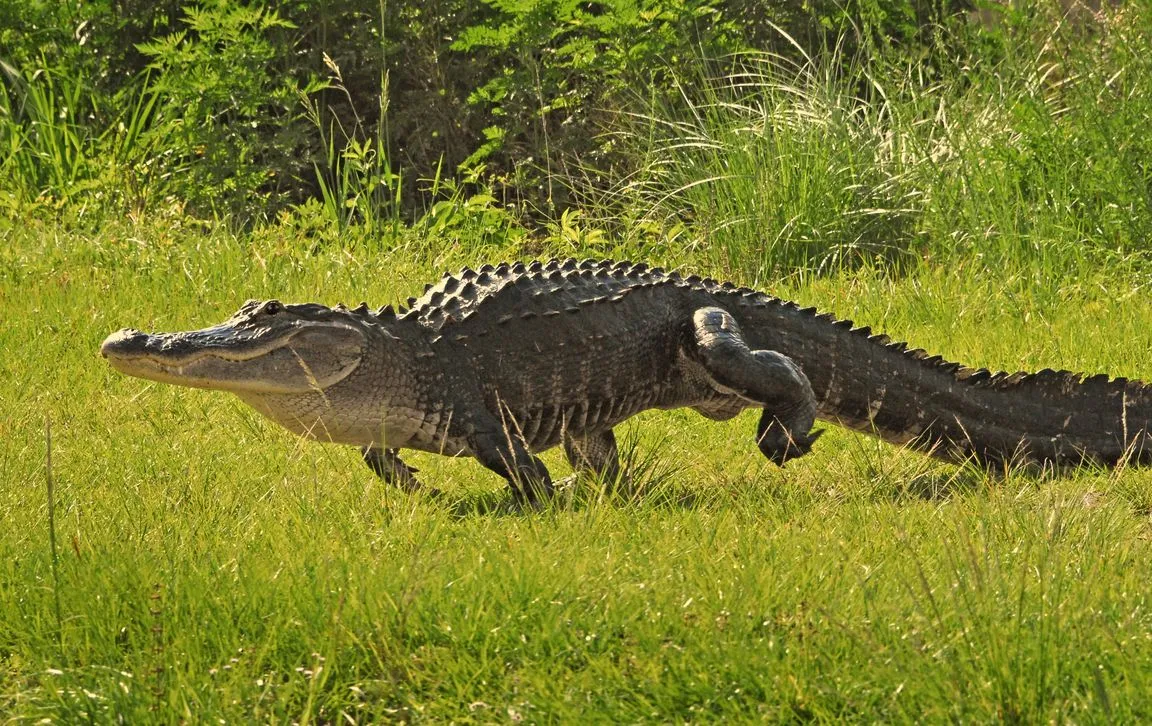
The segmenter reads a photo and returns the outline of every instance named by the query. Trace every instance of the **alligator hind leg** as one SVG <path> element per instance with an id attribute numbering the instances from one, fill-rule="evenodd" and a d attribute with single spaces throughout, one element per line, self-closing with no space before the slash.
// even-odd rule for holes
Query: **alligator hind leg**
<path id="1" fill-rule="evenodd" d="M 616 482 L 620 474 L 618 447 L 612 429 L 581 437 L 566 435 L 564 439 L 564 450 L 568 461 L 577 472 L 589 472 L 594 474 L 603 482 L 609 486 Z"/>
<path id="2" fill-rule="evenodd" d="M 723 309 L 709 307 L 696 310 L 692 317 L 697 357 L 717 386 L 763 408 L 757 435 L 757 444 L 764 455 L 779 465 L 807 453 L 821 432 L 810 432 L 815 420 L 816 400 L 809 381 L 803 372 L 791 359 L 774 351 L 749 349 L 733 316 Z"/>
<path id="3" fill-rule="evenodd" d="M 389 449 L 372 446 L 366 446 L 361 449 L 362 455 L 366 464 L 385 482 L 410 492 L 418 490 L 421 485 L 414 475 L 417 470 L 408 466 L 397 457 L 397 449 Z"/>

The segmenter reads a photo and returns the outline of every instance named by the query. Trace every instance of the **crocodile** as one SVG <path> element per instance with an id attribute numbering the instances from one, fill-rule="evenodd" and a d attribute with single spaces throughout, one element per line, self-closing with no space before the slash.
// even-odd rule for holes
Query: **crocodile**
<path id="1" fill-rule="evenodd" d="M 399 308 L 247 301 L 227 322 L 197 331 L 151 334 L 128 328 L 111 334 L 100 349 L 112 367 L 132 376 L 192 387 L 230 391 L 263 415 L 303 437 L 359 446 L 366 463 L 384 480 L 413 491 L 421 484 L 397 453 L 402 449 L 472 457 L 507 480 L 515 496 L 536 504 L 553 491 L 552 478 L 536 454 L 560 444 L 574 470 L 613 479 L 621 473 L 613 427 L 643 410 L 688 407 L 710 419 L 726 421 L 750 406 L 761 409 L 755 440 L 761 452 L 778 465 L 807 453 L 822 430 L 812 428 L 818 418 L 953 462 L 973 461 L 991 467 L 1019 461 L 1064 466 L 1146 463 L 1152 458 L 1152 388 L 1138 381 L 1052 370 L 1011 374 L 961 366 L 830 315 L 748 288 L 637 263 L 570 259 L 488 265 L 447 275 Z"/>

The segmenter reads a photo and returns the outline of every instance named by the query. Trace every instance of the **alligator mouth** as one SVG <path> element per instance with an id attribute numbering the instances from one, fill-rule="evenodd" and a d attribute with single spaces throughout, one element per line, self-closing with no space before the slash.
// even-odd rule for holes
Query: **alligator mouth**
<path id="1" fill-rule="evenodd" d="M 359 363 L 360 333 L 351 327 L 307 324 L 268 338 L 237 338 L 234 329 L 223 326 L 185 333 L 149 334 L 132 329 L 125 329 L 112 334 L 101 344 L 100 353 L 114 369 L 126 374 L 155 381 L 199 388 L 287 393 L 321 389 L 344 377 Z M 330 333 L 339 328 L 339 340 L 323 344 L 309 333 Z"/>
<path id="2" fill-rule="evenodd" d="M 113 365 L 128 361 L 154 364 L 160 367 L 177 369 L 207 358 L 213 358 L 229 362 L 245 362 L 264 356 L 276 349 L 287 345 L 295 337 L 308 328 L 302 327 L 270 340 L 249 339 L 240 341 L 232 340 L 226 344 L 216 338 L 221 337 L 214 328 L 193 333 L 149 334 L 133 329 L 123 329 L 108 336 L 101 345 L 100 352 Z"/>

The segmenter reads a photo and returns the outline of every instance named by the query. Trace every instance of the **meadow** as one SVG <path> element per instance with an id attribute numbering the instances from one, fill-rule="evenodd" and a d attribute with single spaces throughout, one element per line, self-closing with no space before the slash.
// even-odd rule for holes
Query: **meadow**
<path id="1" fill-rule="evenodd" d="M 311 201 L 282 205 L 255 221 L 237 218 L 226 203 L 199 214 L 170 179 L 150 191 L 127 183 L 134 136 L 88 134 L 52 107 L 29 121 L 5 95 L 0 233 L 0 568 L 0 720 L 13 723 L 740 722 L 1143 722 L 1152 719 L 1152 472 L 1086 468 L 1062 474 L 951 465 L 831 426 L 811 454 L 779 469 L 756 452 L 754 414 L 715 424 L 687 411 L 645 413 L 618 429 L 632 481 L 616 491 L 582 479 L 539 512 L 515 508 L 501 480 L 472 461 L 416 454 L 406 457 L 442 495 L 408 494 L 385 487 L 349 448 L 299 441 L 229 396 L 124 378 L 99 359 L 99 341 L 119 327 L 177 331 L 218 323 L 249 298 L 385 305 L 418 293 L 444 270 L 508 259 L 585 256 L 639 259 L 740 282 L 868 325 L 952 360 L 1004 370 L 1064 368 L 1151 380 L 1148 232 L 1151 228 L 1152 13 L 1135 5 L 1112 11 L 1087 30 L 1058 15 L 1027 16 L 999 34 L 957 31 L 971 55 L 893 56 L 878 48 L 787 57 L 755 52 L 718 74 L 705 64 L 672 80 L 680 95 L 648 98 L 606 134 L 635 163 L 627 175 L 546 172 L 580 202 L 553 215 L 520 217 L 493 181 L 467 175 L 427 181 L 428 206 L 415 217 L 369 203 L 383 182 L 371 155 Z M 555 476 L 569 471 L 555 450 L 543 456 Z M 98 153 L 116 137 L 124 154 Z"/>

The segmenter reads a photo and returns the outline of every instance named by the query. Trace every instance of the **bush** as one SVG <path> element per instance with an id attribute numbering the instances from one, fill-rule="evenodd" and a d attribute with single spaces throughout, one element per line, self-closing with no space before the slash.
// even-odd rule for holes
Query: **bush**
<path id="1" fill-rule="evenodd" d="M 151 3 L 140 0 L 40 3 L 0 0 L 1 27 L 31 28 L 24 34 L 0 29 L 9 70 L 0 140 L 22 157 L 12 199 L 71 199 L 82 185 L 86 203 L 114 204 L 130 210 L 176 202 L 195 215 L 258 218 L 315 198 L 342 224 L 422 216 L 443 198 L 446 178 L 476 179 L 503 208 L 554 218 L 575 202 L 568 188 L 583 176 L 602 184 L 634 173 L 640 162 L 609 133 L 645 104 L 677 105 L 675 77 L 702 66 L 732 72 L 732 51 L 758 46 L 794 59 L 821 52 L 829 37 L 850 39 L 842 58 L 852 58 L 862 48 L 891 47 L 919 55 L 961 3 L 902 0 L 860 0 L 848 3 L 751 0 L 608 0 L 594 3 L 571 0 L 420 0 L 386 3 L 363 0 L 283 0 L 270 7 L 226 0 Z M 56 91 L 71 88 L 64 114 L 79 163 L 52 169 L 60 160 L 39 150 L 34 120 L 23 103 L 30 89 L 51 81 Z"/>

